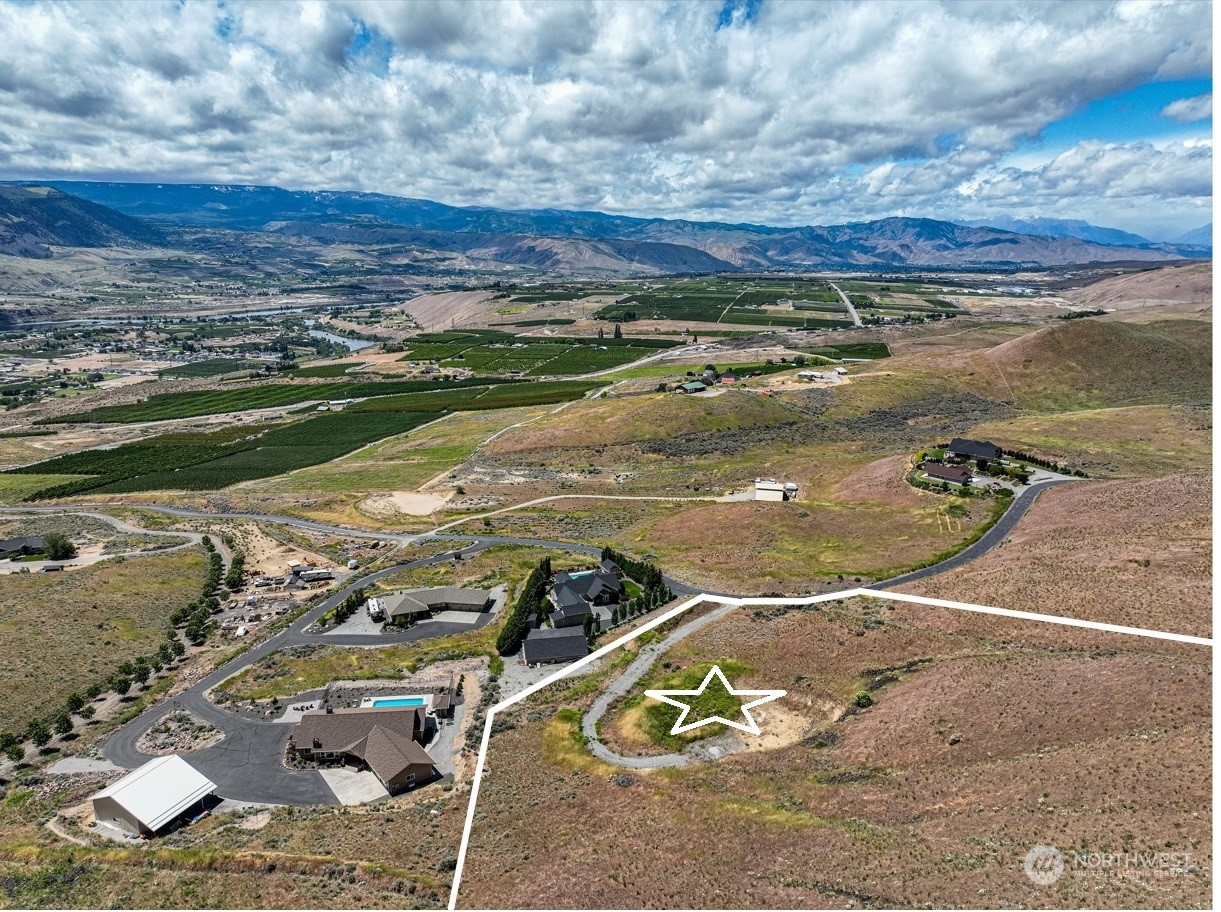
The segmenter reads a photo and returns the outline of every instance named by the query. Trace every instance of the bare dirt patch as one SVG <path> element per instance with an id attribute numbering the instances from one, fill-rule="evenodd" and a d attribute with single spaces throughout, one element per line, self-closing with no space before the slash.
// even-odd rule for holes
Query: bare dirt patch
<path id="1" fill-rule="evenodd" d="M 495 312 L 498 305 L 489 292 L 477 291 L 473 292 L 450 292 L 425 295 L 415 298 L 402 307 L 425 331 L 447 330 L 452 327 L 486 323 Z"/>
<path id="2" fill-rule="evenodd" d="M 426 516 L 430 515 L 445 505 L 453 496 L 453 491 L 442 494 L 434 494 L 418 492 L 397 491 L 384 494 L 373 495 L 361 501 L 357 508 L 379 518 L 391 518 L 396 515 Z"/>

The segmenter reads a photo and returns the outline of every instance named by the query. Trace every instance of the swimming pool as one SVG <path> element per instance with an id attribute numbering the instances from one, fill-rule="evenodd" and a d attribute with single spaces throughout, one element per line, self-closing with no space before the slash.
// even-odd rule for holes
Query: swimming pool
<path id="1" fill-rule="evenodd" d="M 373 699 L 370 705 L 375 708 L 415 706 L 422 706 L 426 703 L 422 697 L 397 697 L 395 698 L 377 698 Z"/>

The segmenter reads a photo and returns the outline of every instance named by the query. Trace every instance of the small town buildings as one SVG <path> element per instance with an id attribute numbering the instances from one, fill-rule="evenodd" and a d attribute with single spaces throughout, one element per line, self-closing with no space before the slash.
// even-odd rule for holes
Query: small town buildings
<path id="1" fill-rule="evenodd" d="M 289 742 L 289 749 L 304 759 L 319 761 L 337 760 L 370 769 L 389 793 L 394 794 L 434 779 L 434 761 L 422 745 L 435 726 L 423 706 L 408 707 L 366 707 L 317 710 L 304 713 L 294 729 Z"/>
<path id="2" fill-rule="evenodd" d="M 91 800 L 95 819 L 99 822 L 134 836 L 151 836 L 163 831 L 184 818 L 190 818 L 202 812 L 213 796 L 217 786 L 179 755 L 171 754 L 150 761 L 92 796 Z"/>
<path id="3" fill-rule="evenodd" d="M 387 623 L 397 623 L 404 620 L 428 617 L 435 612 L 447 610 L 482 612 L 490 608 L 491 594 L 488 590 L 463 588 L 454 586 L 444 586 L 424 589 L 406 590 L 370 600 L 368 604 L 369 615 L 373 620 L 383 616 Z"/>
<path id="4" fill-rule="evenodd" d="M 24 556 L 45 553 L 45 539 L 41 536 L 26 536 L 16 538 L 0 540 L 0 559 L 5 559 L 17 556 Z"/>
<path id="5" fill-rule="evenodd" d="M 948 465 L 932 462 L 922 462 L 918 468 L 930 478 L 961 484 L 969 484 L 973 475 L 972 471 L 969 467 L 961 465 Z"/>
<path id="6" fill-rule="evenodd" d="M 583 657 L 588 654 L 588 644 L 584 631 L 577 626 L 551 629 L 544 628 L 530 631 L 523 643 L 523 656 L 527 665 L 536 665 L 569 662 Z"/>
<path id="7" fill-rule="evenodd" d="M 990 442 L 959 438 L 954 438 L 947 447 L 946 454 L 952 458 L 962 458 L 989 461 L 1000 459 L 1002 454 L 1000 448 Z"/>

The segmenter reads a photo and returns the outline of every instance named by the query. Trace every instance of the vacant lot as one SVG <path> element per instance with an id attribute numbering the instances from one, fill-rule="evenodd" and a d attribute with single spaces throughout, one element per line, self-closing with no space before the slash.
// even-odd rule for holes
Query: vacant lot
<path id="1" fill-rule="evenodd" d="M 6 682 L 6 699 L 0 703 L 0 731 L 22 728 L 32 715 L 44 713 L 47 707 L 62 705 L 67 695 L 113 675 L 117 665 L 154 649 L 162 639 L 170 613 L 197 597 L 205 575 L 202 550 L 193 549 L 168 555 L 111 560 L 59 574 L 12 574 L 0 577 L 0 678 Z"/>
<path id="2" fill-rule="evenodd" d="M 1211 889 L 1210 738 L 1210 656 L 1206 649 L 911 606 L 892 609 L 866 599 L 816 610 L 744 609 L 699 631 L 664 656 L 671 674 L 714 660 L 739 659 L 747 666 L 735 686 L 782 687 L 790 692 L 779 704 L 789 716 L 804 719 L 804 739 L 786 746 L 751 748 L 721 760 L 655 773 L 616 769 L 591 758 L 576 724 L 596 687 L 556 684 L 497 719 L 458 902 L 464 908 L 558 907 L 563 908 L 822 908 L 954 906 L 1191 907 L 1207 904 Z M 1176 852 L 1190 854 L 1195 868 L 1165 876 L 1132 869 L 1101 874 L 1071 869 L 1073 852 Z M 1021 868 L 1028 848 L 1041 842 L 1055 845 L 1068 855 L 1070 869 L 1051 889 L 1034 885 Z M 522 867 L 517 858 L 546 857 L 547 865 Z M 873 705 L 856 708 L 862 690 Z"/>
<path id="3" fill-rule="evenodd" d="M 958 600 L 1208 637 L 1211 631 L 1211 475 L 1192 475 L 1133 481 L 1086 482 L 1045 491 L 1001 547 L 964 567 L 902 588 L 907 591 Z"/>

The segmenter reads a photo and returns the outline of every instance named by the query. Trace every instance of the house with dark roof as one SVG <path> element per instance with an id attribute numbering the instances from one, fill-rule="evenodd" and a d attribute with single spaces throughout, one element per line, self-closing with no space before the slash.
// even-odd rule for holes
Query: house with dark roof
<path id="1" fill-rule="evenodd" d="M 544 628 L 530 631 L 523 643 L 523 657 L 528 665 L 535 665 L 570 662 L 588 655 L 588 643 L 583 631 L 576 627 L 563 627 L 552 629 Z"/>
<path id="2" fill-rule="evenodd" d="M 923 462 L 918 466 L 919 470 L 925 473 L 928 477 L 943 481 L 953 482 L 959 484 L 969 484 L 973 475 L 972 471 L 968 466 L 960 465 L 948 465 L 932 462 Z"/>
<path id="3" fill-rule="evenodd" d="M 362 707 L 319 710 L 304 713 L 295 727 L 289 742 L 289 748 L 303 758 L 316 761 L 340 760 L 346 764 L 352 762 L 372 771 L 391 795 L 435 778 L 434 761 L 421 744 L 429 730 L 427 715 L 424 707 Z"/>
<path id="4" fill-rule="evenodd" d="M 1001 458 L 1001 449 L 990 442 L 959 438 L 954 438 L 947 448 L 947 455 L 954 458 L 964 458 L 988 461 L 996 460 Z"/>
<path id="5" fill-rule="evenodd" d="M 592 606 L 576 590 L 566 587 L 553 589 L 552 598 L 555 608 L 549 616 L 554 628 L 583 626 L 586 617 L 592 612 Z"/>
<path id="6" fill-rule="evenodd" d="M 573 573 L 561 572 L 554 575 L 551 598 L 556 610 L 550 615 L 553 626 L 564 627 L 581 625 L 594 607 L 617 604 L 621 601 L 625 593 L 622 570 L 611 560 L 603 560 L 596 569 Z"/>
<path id="7" fill-rule="evenodd" d="M 0 559 L 44 553 L 46 548 L 43 536 L 26 536 L 16 538 L 0 540 Z"/>

